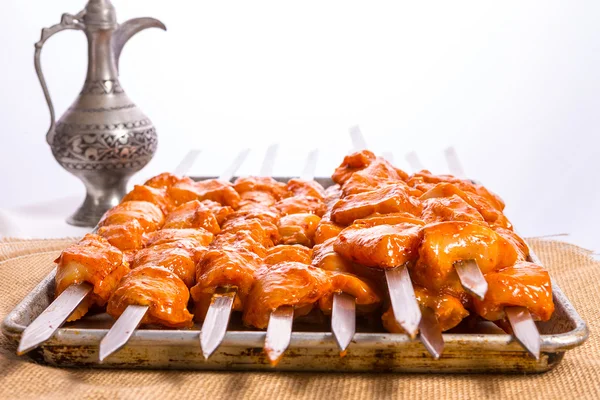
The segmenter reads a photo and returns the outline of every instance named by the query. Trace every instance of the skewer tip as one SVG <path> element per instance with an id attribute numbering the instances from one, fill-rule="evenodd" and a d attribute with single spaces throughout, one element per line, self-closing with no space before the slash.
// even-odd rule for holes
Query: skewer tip
<path id="1" fill-rule="evenodd" d="M 109 356 L 125 346 L 148 311 L 149 306 L 137 305 L 129 305 L 113 325 L 106 335 L 102 339 L 99 346 L 99 361 L 102 362 Z"/>
<path id="2" fill-rule="evenodd" d="M 420 308 L 417 302 L 411 280 L 406 264 L 398 267 L 386 269 L 385 274 L 393 312 L 396 320 L 409 336 L 413 339 L 417 336 L 420 321 L 422 317 Z"/>
<path id="3" fill-rule="evenodd" d="M 443 352 L 444 346 L 444 341 L 439 323 L 435 314 L 429 307 L 422 310 L 422 318 L 419 325 L 420 334 L 419 337 L 421 341 L 431 356 L 436 360 L 440 358 Z"/>
<path id="4" fill-rule="evenodd" d="M 20 342 L 17 349 L 17 354 L 22 355 L 34 349 L 52 337 L 54 334 L 77 308 L 93 288 L 89 283 L 72 284 L 60 294 L 23 332 Z"/>
<path id="5" fill-rule="evenodd" d="M 512 306 L 510 307 L 505 307 L 505 312 L 516 339 L 532 357 L 539 361 L 541 350 L 541 336 L 529 311 L 525 307 L 517 306 Z"/>
<path id="6" fill-rule="evenodd" d="M 265 339 L 264 349 L 272 367 L 274 367 L 278 364 L 289 345 L 291 340 L 294 310 L 292 306 L 282 306 L 271 313 Z"/>
<path id="7" fill-rule="evenodd" d="M 222 342 L 226 333 L 230 318 L 232 309 L 236 294 L 235 290 L 230 292 L 222 293 L 213 295 L 212 300 L 204 321 L 200 335 L 200 343 L 205 361 L 216 351 Z"/>
<path id="8" fill-rule="evenodd" d="M 355 298 L 345 293 L 335 293 L 333 297 L 333 306 L 331 322 L 332 326 L 332 332 L 340 350 L 340 354 L 341 356 L 345 355 L 346 351 L 354 336 L 356 327 L 356 303 Z"/>

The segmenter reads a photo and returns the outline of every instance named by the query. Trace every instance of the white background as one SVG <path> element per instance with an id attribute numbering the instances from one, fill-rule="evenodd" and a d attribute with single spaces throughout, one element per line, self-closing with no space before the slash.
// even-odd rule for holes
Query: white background
<path id="1" fill-rule="evenodd" d="M 242 172 L 255 174 L 265 147 L 277 140 L 282 146 L 274 171 L 280 175 L 299 173 L 304 154 L 314 147 L 321 147 L 320 174 L 329 174 L 350 146 L 347 129 L 359 123 L 373 151 L 392 151 L 400 167 L 407 167 L 403 156 L 413 149 L 432 172 L 447 173 L 442 150 L 454 145 L 468 173 L 501 195 L 508 204 L 507 212 L 521 233 L 528 236 L 568 233 L 567 240 L 597 251 L 598 204 L 600 200 L 598 138 L 600 95 L 600 2 L 585 2 L 421 2 L 409 5 L 371 1 L 201 1 L 113 0 L 120 20 L 147 15 L 162 19 L 169 31 L 150 30 L 140 33 L 125 47 L 121 62 L 121 83 L 129 95 L 156 124 L 159 134 L 159 151 L 152 162 L 134 181 L 174 167 L 190 148 L 204 149 L 193 173 L 218 174 L 238 149 L 248 146 L 257 149 Z M 77 13 L 85 1 L 4 0 L 1 29 L 0 154 L 0 216 L 15 213 L 30 220 L 52 209 L 62 221 L 83 197 L 83 185 L 56 164 L 44 139 L 49 123 L 48 111 L 33 68 L 33 50 L 42 28 L 58 23 L 63 12 Z M 43 66 L 57 110 L 60 116 L 75 98 L 83 83 L 87 60 L 85 37 L 81 32 L 63 32 L 49 40 L 43 50 Z"/>

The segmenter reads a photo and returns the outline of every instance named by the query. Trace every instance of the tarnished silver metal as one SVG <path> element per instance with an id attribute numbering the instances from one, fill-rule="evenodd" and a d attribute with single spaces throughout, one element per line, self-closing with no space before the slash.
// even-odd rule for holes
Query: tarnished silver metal
<path id="1" fill-rule="evenodd" d="M 567 351 L 581 345 L 589 335 L 587 326 L 556 283 L 552 282 L 555 311 L 549 321 L 535 323 L 541 335 L 539 360 L 534 358 L 510 335 L 501 332 L 492 325 L 484 323 L 468 327 L 468 334 L 459 329 L 443 334 L 444 352 L 438 361 L 431 358 L 422 343 L 403 334 L 392 334 L 377 328 L 370 329 L 360 325 L 345 356 L 340 358 L 338 345 L 327 323 L 302 327 L 300 323 L 295 324 L 288 349 L 277 366 L 272 367 L 263 350 L 266 332 L 245 329 L 239 319 L 232 318 L 230 326 L 219 349 L 206 361 L 198 342 L 201 325 L 195 325 L 191 330 L 160 330 L 143 328 L 136 330 L 125 346 L 102 363 L 98 362 L 99 344 L 115 321 L 106 314 L 88 316 L 60 328 L 53 337 L 29 353 L 35 359 L 54 366 L 67 367 L 196 369 L 201 370 L 234 370 L 365 371 L 447 373 L 469 373 L 482 372 L 505 373 L 546 372 L 559 364 Z M 54 270 L 26 296 L 27 297 L 10 312 L 2 323 L 2 331 L 11 341 L 18 343 L 26 327 L 49 306 L 54 297 Z M 326 187 L 332 184 L 329 178 L 315 178 Z M 540 260 L 531 252 L 531 261 L 539 264 Z M 277 178 L 285 182 L 288 178 Z"/>
<path id="2" fill-rule="evenodd" d="M 60 23 L 42 30 L 41 38 L 35 45 L 34 63 L 50 112 L 50 126 L 46 138 L 55 158 L 62 167 L 82 180 L 86 188 L 87 194 L 84 203 L 67 221 L 72 225 L 94 227 L 103 214 L 125 195 L 128 178 L 148 163 L 156 151 L 157 137 L 153 124 L 129 98 L 125 93 L 118 79 L 118 64 L 122 48 L 131 37 L 143 29 L 154 27 L 166 30 L 164 24 L 154 18 L 136 18 L 118 25 L 114 7 L 109 0 L 89 0 L 85 9 L 75 15 L 63 14 Z M 59 120 L 55 121 L 55 111 L 41 67 L 41 52 L 44 44 L 52 35 L 67 29 L 84 31 L 88 40 L 88 68 L 85 83 L 78 97 Z"/>

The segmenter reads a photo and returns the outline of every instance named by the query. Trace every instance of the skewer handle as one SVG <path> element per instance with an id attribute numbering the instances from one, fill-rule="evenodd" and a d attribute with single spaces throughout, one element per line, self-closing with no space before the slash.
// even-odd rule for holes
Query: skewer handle
<path id="1" fill-rule="evenodd" d="M 174 174 L 180 176 L 187 175 L 190 170 L 201 152 L 201 150 L 190 150 L 179 164 L 174 170 Z"/>
<path id="2" fill-rule="evenodd" d="M 230 181 L 241 166 L 247 157 L 251 149 L 246 148 L 246 149 L 241 150 L 231 164 L 219 177 L 220 180 Z"/>
<path id="3" fill-rule="evenodd" d="M 267 149 L 260 171 L 260 176 L 271 176 L 273 172 L 274 163 L 276 158 L 279 147 L 279 143 L 275 143 L 271 145 Z"/>
<path id="4" fill-rule="evenodd" d="M 306 161 L 302 174 L 300 176 L 301 179 L 306 180 L 313 180 L 315 176 L 316 171 L 316 167 L 319 155 L 318 149 L 313 149 L 308 155 Z"/>
<path id="5" fill-rule="evenodd" d="M 349 133 L 351 137 L 352 142 L 354 151 L 358 151 L 362 150 L 367 149 L 367 144 L 363 134 L 362 133 L 358 125 L 354 126 L 349 129 Z"/>

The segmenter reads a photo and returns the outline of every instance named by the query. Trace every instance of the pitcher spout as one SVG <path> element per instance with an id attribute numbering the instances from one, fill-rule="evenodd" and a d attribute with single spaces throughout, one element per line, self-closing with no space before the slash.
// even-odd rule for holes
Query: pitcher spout
<path id="1" fill-rule="evenodd" d="M 159 28 L 166 31 L 166 26 L 160 21 L 156 19 L 147 17 L 137 18 L 131 19 L 121 24 L 114 33 L 113 44 L 113 48 L 116 64 L 118 69 L 121 52 L 124 46 L 129 40 L 129 39 L 142 30 L 149 28 Z"/>

